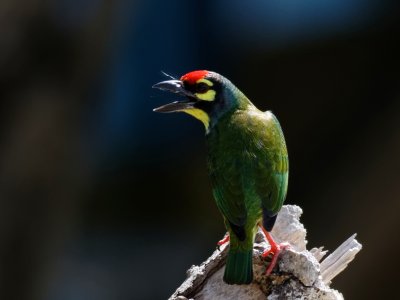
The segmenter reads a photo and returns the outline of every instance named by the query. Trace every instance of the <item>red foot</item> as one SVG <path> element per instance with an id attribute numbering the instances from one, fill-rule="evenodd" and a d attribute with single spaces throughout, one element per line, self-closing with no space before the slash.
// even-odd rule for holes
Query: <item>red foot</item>
<path id="1" fill-rule="evenodd" d="M 230 241 L 230 238 L 229 233 L 226 233 L 224 237 L 224 238 L 219 241 L 218 241 L 217 245 L 217 249 L 220 250 L 220 246 L 221 246 L 226 243 Z"/>
<path id="2" fill-rule="evenodd" d="M 268 232 L 261 226 L 262 231 L 263 230 L 264 234 L 270 245 L 270 249 L 265 251 L 262 255 L 263 259 L 264 258 L 268 256 L 272 253 L 273 254 L 272 259 L 267 269 L 266 270 L 266 276 L 270 275 L 277 262 L 277 260 L 281 251 L 290 247 L 291 246 L 287 243 L 283 243 L 277 244 L 273 239 L 269 232 Z"/>

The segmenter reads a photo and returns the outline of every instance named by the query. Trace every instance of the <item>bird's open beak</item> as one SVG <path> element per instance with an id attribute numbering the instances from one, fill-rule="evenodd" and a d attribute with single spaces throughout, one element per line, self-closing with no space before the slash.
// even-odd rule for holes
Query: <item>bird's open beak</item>
<path id="1" fill-rule="evenodd" d="M 183 82 L 179 80 L 166 80 L 168 81 L 163 81 L 156 84 L 151 87 L 178 94 L 186 97 L 185 101 L 176 101 L 156 108 L 152 111 L 166 113 L 180 111 L 193 108 L 193 106 L 196 101 L 196 96 L 192 93 L 186 90 L 183 85 Z"/>

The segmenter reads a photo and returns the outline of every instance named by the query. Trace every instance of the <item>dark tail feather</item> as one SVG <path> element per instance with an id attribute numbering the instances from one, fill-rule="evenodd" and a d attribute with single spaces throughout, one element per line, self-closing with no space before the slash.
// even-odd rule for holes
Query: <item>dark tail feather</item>
<path id="1" fill-rule="evenodd" d="M 248 251 L 239 250 L 235 249 L 229 249 L 226 265 L 224 276 L 224 281 L 228 284 L 250 284 L 253 280 L 252 255 L 252 249 Z"/>

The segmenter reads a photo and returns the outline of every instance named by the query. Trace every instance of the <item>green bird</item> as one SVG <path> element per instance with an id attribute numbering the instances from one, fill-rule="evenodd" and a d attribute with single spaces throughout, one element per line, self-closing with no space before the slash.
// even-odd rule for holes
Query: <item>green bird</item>
<path id="1" fill-rule="evenodd" d="M 268 275 L 272 272 L 280 252 L 288 244 L 277 244 L 269 233 L 272 229 L 286 196 L 288 185 L 288 155 L 284 136 L 280 125 L 277 119 L 271 111 L 263 112 L 256 108 L 246 96 L 226 78 L 214 72 L 203 70 L 187 73 L 178 80 L 169 80 L 154 84 L 154 88 L 165 90 L 184 96 L 184 100 L 170 103 L 153 110 L 161 113 L 178 112 L 184 112 L 200 120 L 205 125 L 208 154 L 208 171 L 211 179 L 213 193 L 217 206 L 223 217 L 228 234 L 217 244 L 220 245 L 229 241 L 229 248 L 223 280 L 229 284 L 250 284 L 253 279 L 252 257 L 254 238 L 259 226 L 262 229 L 270 245 L 270 249 L 262 254 L 264 258 L 272 253 L 272 259 L 266 271 Z"/>

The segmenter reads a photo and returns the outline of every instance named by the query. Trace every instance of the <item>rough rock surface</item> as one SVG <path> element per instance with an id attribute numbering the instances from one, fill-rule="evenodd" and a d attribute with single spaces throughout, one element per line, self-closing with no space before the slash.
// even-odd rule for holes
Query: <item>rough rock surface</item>
<path id="1" fill-rule="evenodd" d="M 222 281 L 227 250 L 227 245 L 222 246 L 220 250 L 216 250 L 208 259 L 199 266 L 192 266 L 188 272 L 188 277 L 170 298 L 172 300 L 199 299 L 203 300 L 214 299 L 218 300 L 227 299 L 267 299 L 271 300 L 286 299 L 335 300 L 344 298 L 339 292 L 329 287 L 332 279 L 346 268 L 349 263 L 361 249 L 361 244 L 357 242 L 354 234 L 326 258 L 322 260 L 327 251 L 323 251 L 323 247 L 306 250 L 307 241 L 305 228 L 299 220 L 302 213 L 301 207 L 290 205 L 285 205 L 279 214 L 272 233 L 277 242 L 288 242 L 292 247 L 283 251 L 274 270 L 270 276 L 265 276 L 265 271 L 269 262 L 261 258 L 261 253 L 269 247 L 261 230 L 256 235 L 253 253 L 254 281 L 249 285 L 227 285 Z"/>

